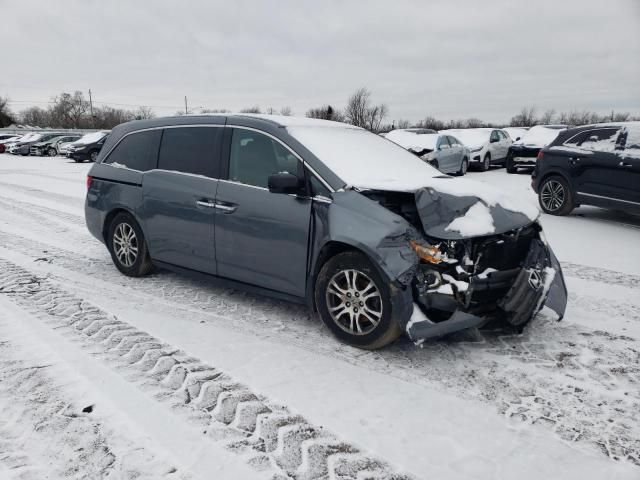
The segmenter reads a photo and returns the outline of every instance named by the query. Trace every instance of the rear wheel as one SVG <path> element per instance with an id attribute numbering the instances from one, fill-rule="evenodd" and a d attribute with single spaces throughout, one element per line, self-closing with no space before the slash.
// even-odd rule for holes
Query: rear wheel
<path id="1" fill-rule="evenodd" d="M 57 152 L 55 148 L 49 148 L 47 151 L 47 155 L 51 157 L 56 156 L 57 154 Z"/>
<path id="2" fill-rule="evenodd" d="M 153 270 L 153 265 L 149 256 L 143 233 L 139 225 L 132 215 L 123 212 L 116 215 L 109 225 L 107 236 L 107 245 L 113 261 L 116 267 L 125 275 L 134 277 L 143 276 L 149 273 Z"/>
<path id="3" fill-rule="evenodd" d="M 481 165 L 481 171 L 488 171 L 490 167 L 491 161 L 491 157 L 490 153 L 487 153 L 485 156 Z"/>
<path id="4" fill-rule="evenodd" d="M 559 176 L 550 176 L 543 180 L 539 188 L 539 204 L 544 212 L 553 215 L 567 215 L 574 209 L 575 205 L 571 188 L 566 180 Z"/>
<path id="5" fill-rule="evenodd" d="M 91 162 L 95 162 L 97 158 L 98 154 L 98 151 L 94 150 L 90 152 L 89 157 L 89 158 Z"/>
<path id="6" fill-rule="evenodd" d="M 517 173 L 517 168 L 511 156 L 508 156 L 505 163 L 506 163 L 506 172 L 512 174 Z"/>
<path id="7" fill-rule="evenodd" d="M 315 301 L 322 320 L 335 336 L 344 342 L 359 348 L 370 349 L 380 348 L 392 342 L 399 337 L 402 332 L 394 316 L 392 309 L 390 282 L 376 269 L 365 255 L 359 252 L 349 251 L 338 254 L 327 261 L 320 271 L 315 289 Z"/>

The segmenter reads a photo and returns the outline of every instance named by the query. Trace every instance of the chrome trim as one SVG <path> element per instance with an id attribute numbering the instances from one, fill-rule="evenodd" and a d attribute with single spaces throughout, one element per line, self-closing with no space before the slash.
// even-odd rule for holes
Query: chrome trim
<path id="1" fill-rule="evenodd" d="M 616 202 L 628 203 L 631 204 L 636 205 L 640 205 L 640 202 L 636 202 L 627 200 L 618 199 L 610 197 L 599 195 L 580 192 L 575 192 L 579 195 L 590 197 L 599 198 L 609 200 Z"/>
<path id="2" fill-rule="evenodd" d="M 236 210 L 237 206 L 226 205 L 218 203 L 217 202 L 214 206 L 215 209 L 220 210 L 226 213 L 232 213 Z"/>
<path id="3" fill-rule="evenodd" d="M 220 182 L 223 182 L 235 185 L 241 186 L 248 187 L 261 190 L 268 191 L 268 188 L 252 185 L 226 179 L 219 179 Z"/>
<path id="4" fill-rule="evenodd" d="M 211 202 L 203 200 L 200 200 L 196 201 L 196 204 L 203 207 L 212 208 L 217 208 L 217 205 L 213 202 Z"/>
<path id="5" fill-rule="evenodd" d="M 311 198 L 313 199 L 311 200 L 316 201 L 321 203 L 332 204 L 333 202 L 333 200 L 327 197 L 321 195 L 317 195 Z"/>

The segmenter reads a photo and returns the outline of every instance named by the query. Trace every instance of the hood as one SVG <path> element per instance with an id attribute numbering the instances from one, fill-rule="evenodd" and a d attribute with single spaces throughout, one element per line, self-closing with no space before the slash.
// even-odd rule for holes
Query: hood
<path id="1" fill-rule="evenodd" d="M 415 198 L 418 214 L 424 230 L 427 236 L 445 240 L 458 240 L 466 238 L 500 234 L 529 225 L 537 219 L 537 212 L 533 215 L 525 209 L 524 211 L 513 207 L 507 208 L 499 202 L 493 203 L 472 194 L 459 196 L 441 192 L 433 188 L 424 188 L 415 192 Z"/>

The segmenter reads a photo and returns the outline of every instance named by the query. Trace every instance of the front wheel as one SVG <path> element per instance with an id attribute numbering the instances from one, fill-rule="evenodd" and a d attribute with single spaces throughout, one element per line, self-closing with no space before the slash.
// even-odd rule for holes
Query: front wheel
<path id="1" fill-rule="evenodd" d="M 365 255 L 359 252 L 349 251 L 339 254 L 327 261 L 320 271 L 315 289 L 315 301 L 322 320 L 335 336 L 346 343 L 364 349 L 375 349 L 380 348 L 396 340 L 402 332 L 392 310 L 391 293 L 392 288 L 388 279 L 376 269 Z"/>
<path id="2" fill-rule="evenodd" d="M 142 230 L 136 220 L 128 213 L 123 212 L 116 215 L 109 225 L 107 236 L 107 245 L 113 262 L 120 272 L 128 276 L 136 277 L 143 276 L 149 273 L 153 270 L 153 265 L 150 258 Z"/>
<path id="3" fill-rule="evenodd" d="M 485 172 L 489 170 L 490 169 L 491 159 L 490 153 L 487 153 L 485 156 L 481 165 L 481 171 Z"/>
<path id="4" fill-rule="evenodd" d="M 539 204 L 544 212 L 553 215 L 568 215 L 574 208 L 573 193 L 567 181 L 563 178 L 559 176 L 551 176 L 543 180 L 539 188 Z"/>
<path id="5" fill-rule="evenodd" d="M 98 154 L 98 152 L 94 150 L 95 151 L 91 151 L 89 155 L 89 158 L 91 162 L 95 162 L 97 158 Z"/>
<path id="6" fill-rule="evenodd" d="M 57 152 L 55 148 L 49 148 L 47 151 L 47 155 L 51 157 L 53 157 L 57 155 Z"/>
<path id="7" fill-rule="evenodd" d="M 506 163 L 506 169 L 507 173 L 512 174 L 517 173 L 517 168 L 513 161 L 513 157 L 508 156 L 505 163 Z"/>

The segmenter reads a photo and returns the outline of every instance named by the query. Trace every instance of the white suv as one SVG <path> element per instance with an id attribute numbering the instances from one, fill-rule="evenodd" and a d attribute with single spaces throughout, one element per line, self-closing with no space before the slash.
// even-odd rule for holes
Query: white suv
<path id="1" fill-rule="evenodd" d="M 464 144 L 470 151 L 470 166 L 477 166 L 483 171 L 487 171 L 492 164 L 498 164 L 503 165 L 506 159 L 512 141 L 508 134 L 501 129 L 485 128 L 473 128 L 469 129 L 456 129 L 444 130 L 439 133 L 451 134 Z"/>

